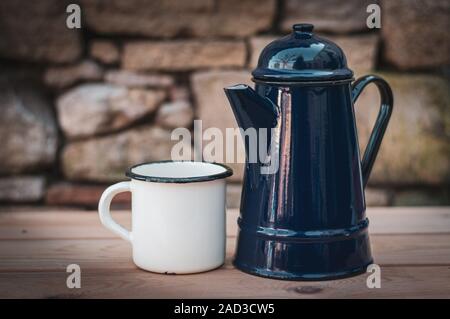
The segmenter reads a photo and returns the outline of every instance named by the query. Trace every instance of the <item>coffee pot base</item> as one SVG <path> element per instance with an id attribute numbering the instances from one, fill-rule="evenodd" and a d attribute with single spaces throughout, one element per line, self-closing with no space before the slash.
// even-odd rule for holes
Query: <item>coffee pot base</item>
<path id="1" fill-rule="evenodd" d="M 298 273 L 294 273 L 283 271 L 274 271 L 240 264 L 233 260 L 233 265 L 238 269 L 246 273 L 257 276 L 272 279 L 282 280 L 301 281 L 317 281 L 334 280 L 346 278 L 356 276 L 366 272 L 369 265 L 373 263 L 373 260 L 366 265 L 352 269 L 340 272 L 326 273 L 308 273 L 302 274 Z"/>
<path id="2" fill-rule="evenodd" d="M 332 237 L 325 235 L 312 238 L 281 238 L 275 235 L 264 235 L 244 228 L 240 228 L 235 258 L 233 263 L 236 268 L 250 274 L 273 279 L 308 281 L 337 279 L 356 275 L 366 272 L 368 266 L 373 263 L 367 226 L 345 236 L 337 237 Z"/>

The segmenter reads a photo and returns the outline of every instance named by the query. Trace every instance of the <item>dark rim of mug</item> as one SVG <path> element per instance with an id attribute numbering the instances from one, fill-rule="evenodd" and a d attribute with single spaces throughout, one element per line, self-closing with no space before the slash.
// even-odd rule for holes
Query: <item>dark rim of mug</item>
<path id="1" fill-rule="evenodd" d="M 226 178 L 234 174 L 231 168 L 225 165 L 220 163 L 200 161 L 195 161 L 189 160 L 183 161 L 165 160 L 163 161 L 156 161 L 148 162 L 137 164 L 128 168 L 126 172 L 126 176 L 132 179 L 148 182 L 165 183 L 182 183 L 203 182 Z M 206 164 L 219 166 L 225 169 L 223 172 L 215 174 L 206 175 L 191 177 L 165 177 L 151 176 L 143 175 L 132 172 L 133 169 L 140 166 L 145 165 L 159 164 L 166 163 L 187 163 L 185 162 L 196 163 L 202 163 Z"/>

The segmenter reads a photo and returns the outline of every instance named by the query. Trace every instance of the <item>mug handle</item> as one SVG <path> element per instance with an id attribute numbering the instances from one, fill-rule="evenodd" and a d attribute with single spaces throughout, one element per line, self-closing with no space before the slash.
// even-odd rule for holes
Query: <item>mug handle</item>
<path id="1" fill-rule="evenodd" d="M 110 211 L 110 205 L 113 198 L 118 194 L 124 192 L 130 191 L 130 182 L 124 181 L 126 182 L 120 182 L 110 186 L 104 191 L 100 199 L 98 207 L 99 216 L 101 221 L 104 226 L 124 239 L 130 242 L 132 241 L 132 236 L 131 232 L 126 229 L 122 226 L 115 222 L 112 217 Z"/>
<path id="2" fill-rule="evenodd" d="M 373 129 L 366 147 L 362 161 L 362 172 L 363 186 L 365 187 L 367 183 L 376 158 L 384 135 L 393 109 L 393 96 L 392 91 L 388 83 L 380 77 L 373 75 L 366 75 L 355 81 L 352 85 L 352 100 L 354 104 L 363 90 L 369 83 L 374 83 L 377 87 L 380 95 L 381 101 L 380 109 Z"/>

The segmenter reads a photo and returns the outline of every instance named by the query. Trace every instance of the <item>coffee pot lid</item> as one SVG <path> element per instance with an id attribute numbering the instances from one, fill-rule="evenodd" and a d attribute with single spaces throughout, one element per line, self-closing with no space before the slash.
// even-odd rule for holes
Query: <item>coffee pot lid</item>
<path id="1" fill-rule="evenodd" d="M 272 42 L 264 48 L 259 58 L 257 67 L 252 73 L 255 80 L 277 82 L 298 82 L 325 81 L 333 81 L 349 79 L 353 79 L 353 73 L 347 66 L 346 58 L 341 48 L 331 41 L 317 36 L 313 32 L 313 24 L 294 24 L 292 33 L 282 38 Z"/>

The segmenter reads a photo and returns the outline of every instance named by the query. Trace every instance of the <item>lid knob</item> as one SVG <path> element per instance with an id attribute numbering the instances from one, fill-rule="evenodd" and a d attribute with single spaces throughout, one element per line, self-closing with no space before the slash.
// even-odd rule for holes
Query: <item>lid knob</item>
<path id="1" fill-rule="evenodd" d="M 302 23 L 300 24 L 295 24 L 293 25 L 293 29 L 295 32 L 310 33 L 313 31 L 314 26 L 312 24 Z"/>

